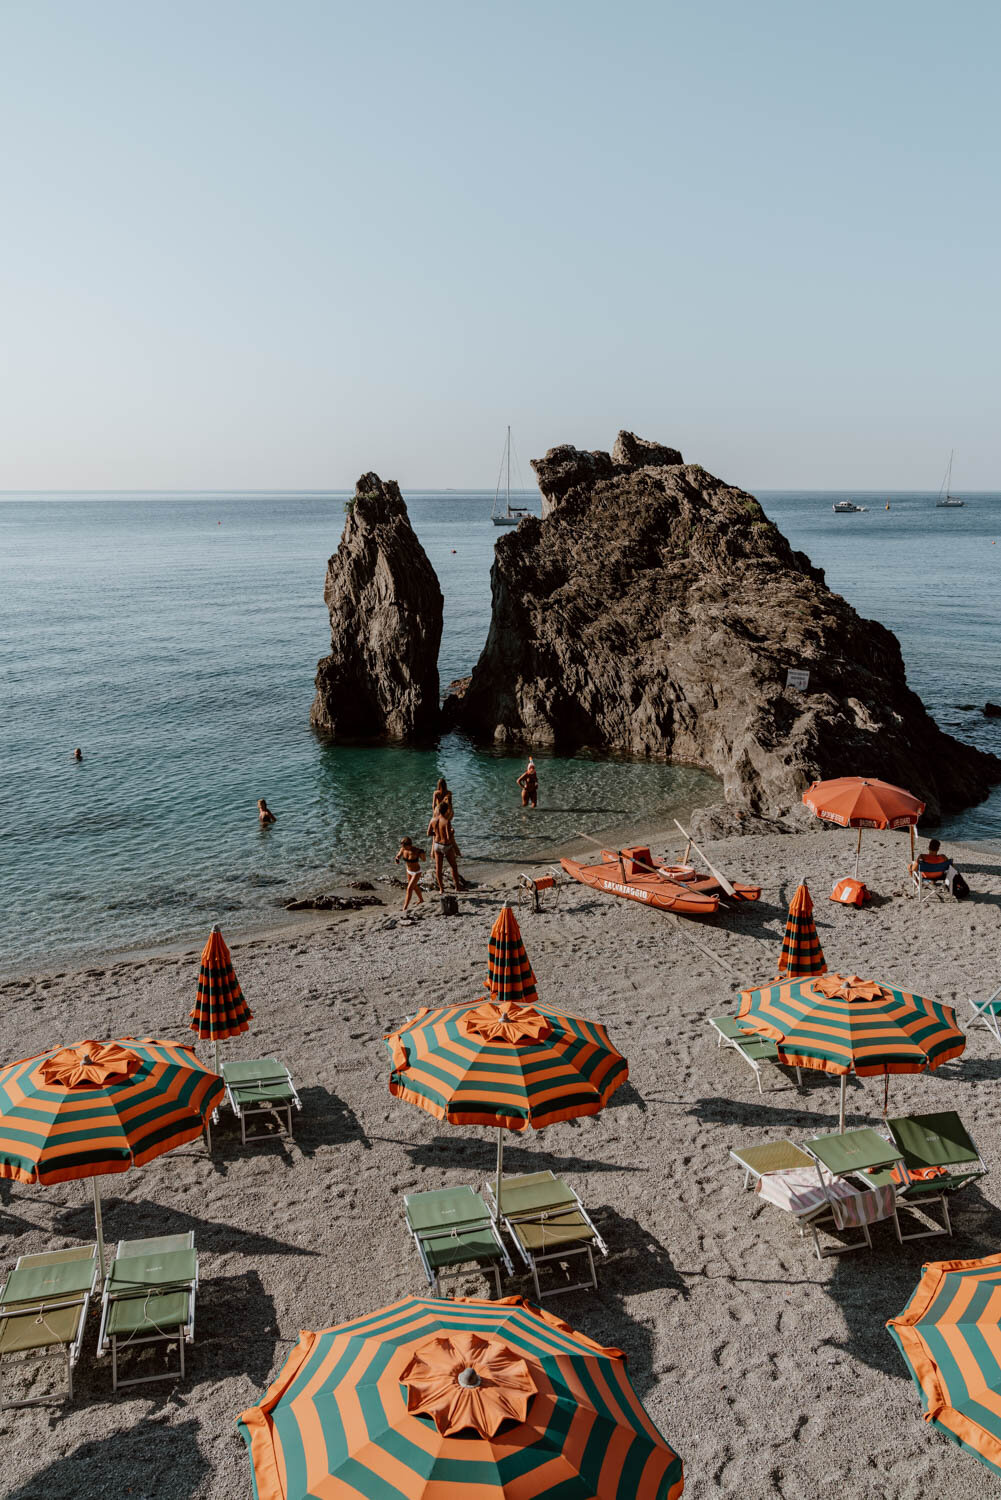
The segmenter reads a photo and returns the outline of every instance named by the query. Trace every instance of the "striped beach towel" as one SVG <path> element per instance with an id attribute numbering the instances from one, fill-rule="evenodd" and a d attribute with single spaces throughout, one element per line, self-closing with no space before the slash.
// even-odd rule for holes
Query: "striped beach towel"
<path id="1" fill-rule="evenodd" d="M 798 1216 L 809 1214 L 832 1202 L 857 1196 L 858 1190 L 840 1179 L 836 1178 L 824 1167 L 819 1168 L 823 1183 L 818 1176 L 818 1169 L 814 1167 L 797 1167 L 769 1173 L 759 1179 L 756 1190 L 765 1200 L 784 1210 Z"/>
<path id="2" fill-rule="evenodd" d="M 835 1224 L 840 1229 L 870 1224 L 892 1216 L 894 1212 L 895 1193 L 892 1184 L 880 1187 L 856 1191 L 853 1197 L 836 1200 L 832 1205 Z"/>

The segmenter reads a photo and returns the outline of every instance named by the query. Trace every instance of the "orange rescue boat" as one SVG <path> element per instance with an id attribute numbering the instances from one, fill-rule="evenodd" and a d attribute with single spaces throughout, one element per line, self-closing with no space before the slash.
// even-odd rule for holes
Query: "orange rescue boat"
<path id="1" fill-rule="evenodd" d="M 670 879 L 655 867 L 648 848 L 637 847 L 617 853 L 602 850 L 602 863 L 586 865 L 564 858 L 560 862 L 563 869 L 575 880 L 599 890 L 662 910 L 693 916 L 712 916 L 718 911 L 719 895 L 697 888 L 702 884 L 716 885 L 713 881 L 704 882 Z"/>

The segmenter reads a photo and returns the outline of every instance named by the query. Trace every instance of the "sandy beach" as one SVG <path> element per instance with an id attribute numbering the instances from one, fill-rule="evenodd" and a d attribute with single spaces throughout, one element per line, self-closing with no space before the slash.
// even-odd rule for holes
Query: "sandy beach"
<path id="1" fill-rule="evenodd" d="M 505 1161 L 510 1172 L 553 1167 L 583 1195 L 610 1247 L 597 1294 L 566 1293 L 545 1305 L 594 1338 L 626 1350 L 632 1378 L 656 1424 L 685 1460 L 687 1497 L 727 1494 L 805 1500 L 823 1491 L 891 1500 L 938 1496 L 967 1500 L 1001 1491 L 989 1472 L 922 1422 L 918 1397 L 883 1323 L 903 1308 L 927 1259 L 982 1256 L 1001 1250 L 998 1100 L 1001 1054 L 984 1027 L 972 1029 L 964 1056 L 930 1075 L 890 1080 L 891 1114 L 957 1108 L 992 1172 L 955 1204 L 955 1236 L 897 1246 L 890 1224 L 875 1226 L 873 1250 L 819 1261 L 785 1216 L 746 1192 L 728 1152 L 734 1146 L 837 1129 L 837 1082 L 767 1070 L 763 1096 L 736 1054 L 718 1051 L 706 1018 L 732 1010 L 739 988 L 774 977 L 786 909 L 799 877 L 809 878 L 829 968 L 894 982 L 956 1006 L 960 1026 L 997 978 L 1001 857 L 986 845 L 950 849 L 974 890 L 968 903 L 905 896 L 906 835 L 865 834 L 862 873 L 880 899 L 870 910 L 841 909 L 825 899 L 835 877 L 851 872 L 854 834 L 813 832 L 716 842 L 706 852 L 729 874 L 765 885 L 759 905 L 696 925 L 572 885 L 554 911 L 522 918 L 524 940 L 546 1003 L 603 1020 L 630 1064 L 630 1078 L 601 1116 L 509 1140 Z M 485 1179 L 494 1163 L 495 1138 L 483 1128 L 451 1128 L 388 1096 L 384 1033 L 418 1007 L 472 998 L 482 988 L 488 934 L 512 875 L 506 870 L 464 897 L 459 918 L 442 918 L 431 900 L 412 921 L 393 908 L 319 916 L 295 928 L 233 940 L 233 961 L 255 1016 L 250 1035 L 230 1044 L 229 1057 L 277 1054 L 290 1064 L 304 1100 L 294 1140 L 241 1149 L 236 1123 L 225 1113 L 210 1158 L 199 1144 L 103 1182 L 107 1241 L 193 1228 L 202 1263 L 197 1326 L 187 1377 L 112 1396 L 109 1361 L 94 1358 L 98 1322 L 92 1314 L 72 1403 L 2 1413 L 8 1500 L 130 1496 L 144 1500 L 243 1500 L 251 1494 L 249 1464 L 234 1421 L 274 1377 L 303 1328 L 321 1328 L 426 1288 L 401 1211 L 404 1192 Z M 199 955 L 196 947 L 3 982 L 4 1058 L 24 1057 L 60 1041 L 125 1035 L 185 1038 Z M 93 1239 L 89 1184 L 30 1187 L 0 1184 L 0 1251 L 6 1267 L 20 1254 Z M 883 1080 L 849 1083 L 849 1126 L 880 1123 Z M 457 1290 L 485 1297 L 487 1281 L 470 1274 Z M 54 1366 L 41 1366 L 33 1390 L 52 1380 Z M 653 848 L 676 847 L 676 837 L 651 835 Z M 528 1294 L 530 1281 L 518 1277 L 504 1291 Z"/>

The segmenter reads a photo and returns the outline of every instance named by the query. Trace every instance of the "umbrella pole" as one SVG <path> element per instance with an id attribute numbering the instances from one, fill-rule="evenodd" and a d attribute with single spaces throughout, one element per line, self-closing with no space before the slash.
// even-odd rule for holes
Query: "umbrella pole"
<path id="1" fill-rule="evenodd" d="M 103 1227 L 101 1204 L 96 1174 L 92 1180 L 99 1268 L 99 1274 L 102 1285 L 105 1279 L 105 1261 Z"/>
<path id="2" fill-rule="evenodd" d="M 499 1219 L 501 1211 L 501 1189 L 503 1154 L 503 1127 L 498 1127 L 498 1138 L 497 1153 L 495 1199 L 496 1211 L 495 1217 Z"/>
<path id="3" fill-rule="evenodd" d="M 840 1102 L 839 1133 L 844 1135 L 846 1130 L 846 1105 L 847 1071 L 841 1075 Z"/>
<path id="4" fill-rule="evenodd" d="M 910 866 L 915 865 L 915 832 L 913 823 L 909 825 L 910 843 Z"/>
<path id="5" fill-rule="evenodd" d="M 214 1052 L 215 1070 L 216 1074 L 220 1074 L 220 1061 L 219 1042 L 217 1037 L 214 1044 Z"/>
<path id="6" fill-rule="evenodd" d="M 862 838 L 862 828 L 860 825 L 858 832 L 858 836 L 856 849 L 855 868 L 855 878 L 858 879 L 859 871 L 860 850 Z"/>

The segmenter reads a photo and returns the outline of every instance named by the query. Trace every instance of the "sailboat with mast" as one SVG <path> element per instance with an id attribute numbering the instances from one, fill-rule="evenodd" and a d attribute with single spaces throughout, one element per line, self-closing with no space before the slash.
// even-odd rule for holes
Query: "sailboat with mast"
<path id="1" fill-rule="evenodd" d="M 962 498 L 954 497 L 951 493 L 951 478 L 954 453 L 951 449 L 947 471 L 936 501 L 936 508 L 956 508 L 965 506 L 965 502 Z"/>
<path id="2" fill-rule="evenodd" d="M 491 516 L 493 523 L 499 526 L 515 526 L 526 516 L 534 514 L 531 509 L 511 505 L 511 428 L 508 424 L 505 444 Z M 501 481 L 506 473 L 504 500 L 502 504 L 501 496 Z"/>

